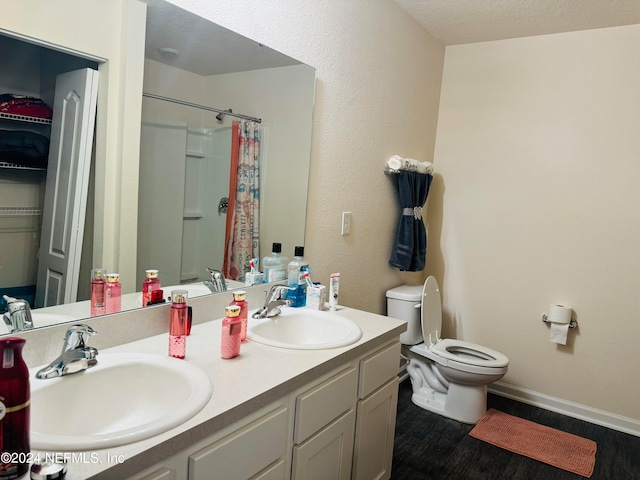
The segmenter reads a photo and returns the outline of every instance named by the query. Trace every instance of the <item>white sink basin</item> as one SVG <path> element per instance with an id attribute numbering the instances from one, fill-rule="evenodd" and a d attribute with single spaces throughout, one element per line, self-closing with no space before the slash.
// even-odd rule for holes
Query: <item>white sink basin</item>
<path id="1" fill-rule="evenodd" d="M 186 361 L 156 354 L 116 353 L 99 353 L 97 365 L 85 371 L 57 378 L 42 380 L 34 378 L 35 373 L 40 367 L 31 369 L 31 448 L 39 450 L 68 451 L 94 450 L 127 444 L 157 435 L 181 424 L 198 413 L 208 401 L 212 392 L 212 386 L 208 376 L 199 368 Z"/>
<path id="2" fill-rule="evenodd" d="M 293 349 L 325 349 L 346 346 L 354 343 L 361 338 L 362 333 L 358 325 L 346 318 L 330 312 L 298 308 L 284 307 L 280 315 L 264 319 L 254 319 L 250 317 L 247 335 L 250 340 L 270 346 Z"/>

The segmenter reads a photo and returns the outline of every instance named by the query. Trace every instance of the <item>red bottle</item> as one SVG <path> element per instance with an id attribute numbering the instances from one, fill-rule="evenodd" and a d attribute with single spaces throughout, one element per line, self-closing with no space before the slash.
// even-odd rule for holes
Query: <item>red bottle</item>
<path id="1" fill-rule="evenodd" d="M 106 314 L 106 306 L 105 302 L 106 298 L 106 277 L 105 270 L 100 268 L 91 270 L 91 284 L 90 307 L 90 313 L 91 317 L 102 315 Z"/>
<path id="2" fill-rule="evenodd" d="M 236 305 L 232 305 L 225 307 L 226 316 L 223 320 L 222 324 L 221 347 L 221 357 L 224 359 L 228 359 L 233 358 L 239 355 L 241 342 L 241 322 L 239 318 L 240 307 Z"/>
<path id="3" fill-rule="evenodd" d="M 22 357 L 22 350 L 25 343 L 25 339 L 14 337 L 5 337 L 0 340 L 0 445 L 0 449 L 2 453 L 0 461 L 0 479 L 11 479 L 18 478 L 25 474 L 29 468 L 28 458 L 30 450 L 29 432 L 30 428 L 30 398 L 29 371 Z"/>
<path id="4" fill-rule="evenodd" d="M 142 307 L 146 306 L 151 301 L 152 297 L 152 291 L 161 289 L 160 279 L 158 277 L 158 270 L 152 269 L 150 270 L 146 270 L 146 277 L 142 285 Z"/>
<path id="5" fill-rule="evenodd" d="M 176 358 L 184 359 L 186 354 L 186 342 L 188 315 L 187 300 L 187 290 L 175 290 L 171 292 L 172 301 L 170 319 L 169 346 L 169 355 Z"/>
<path id="6" fill-rule="evenodd" d="M 246 291 L 240 290 L 233 292 L 234 299 L 230 305 L 236 305 L 240 307 L 240 312 L 238 316 L 241 322 L 241 341 L 245 341 L 247 335 L 248 313 L 248 302 L 245 300 L 246 296 Z"/>

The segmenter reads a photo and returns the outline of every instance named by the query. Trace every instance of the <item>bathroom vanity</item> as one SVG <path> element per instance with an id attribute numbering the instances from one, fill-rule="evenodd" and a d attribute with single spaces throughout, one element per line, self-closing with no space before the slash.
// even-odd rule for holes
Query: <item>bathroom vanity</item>
<path id="1" fill-rule="evenodd" d="M 127 445 L 77 454 L 68 464 L 68 480 L 127 478 L 138 480 L 249 479 L 303 479 L 308 478 L 357 479 L 390 478 L 397 400 L 400 345 L 399 336 L 405 329 L 405 323 L 391 318 L 340 306 L 337 314 L 354 321 L 362 331 L 362 338 L 351 345 L 334 349 L 299 350 L 276 348 L 250 341 L 243 342 L 240 356 L 230 360 L 219 358 L 221 318 L 196 325 L 188 338 L 186 360 L 201 368 L 208 375 L 214 389 L 211 398 L 201 411 L 181 425 L 156 436 Z M 117 352 L 154 353 L 166 355 L 168 335 L 162 334 L 101 350 L 100 353 Z"/>

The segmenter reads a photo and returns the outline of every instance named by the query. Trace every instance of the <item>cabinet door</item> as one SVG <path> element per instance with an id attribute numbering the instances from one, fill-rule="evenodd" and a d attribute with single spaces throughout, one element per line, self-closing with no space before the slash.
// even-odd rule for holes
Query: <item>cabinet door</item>
<path id="1" fill-rule="evenodd" d="M 280 408 L 262 417 L 234 433 L 189 456 L 188 480 L 209 480 L 213 478 L 228 480 L 245 480 L 255 475 L 280 458 L 287 457 L 287 439 L 290 434 L 288 430 L 288 408 Z"/>
<path id="2" fill-rule="evenodd" d="M 353 455 L 353 445 L 355 422 L 355 413 L 352 409 L 301 444 L 294 447 L 293 452 L 292 479 L 299 480 L 349 480 Z"/>
<path id="3" fill-rule="evenodd" d="M 368 397 L 358 402 L 356 428 L 353 469 L 353 480 L 389 479 L 391 474 L 398 393 L 399 379 L 396 377 Z"/>
<path id="4" fill-rule="evenodd" d="M 357 370 L 351 366 L 345 370 L 298 396 L 296 402 L 294 437 L 294 443 L 299 444 L 316 432 L 348 410 L 356 408 L 357 380 Z"/>

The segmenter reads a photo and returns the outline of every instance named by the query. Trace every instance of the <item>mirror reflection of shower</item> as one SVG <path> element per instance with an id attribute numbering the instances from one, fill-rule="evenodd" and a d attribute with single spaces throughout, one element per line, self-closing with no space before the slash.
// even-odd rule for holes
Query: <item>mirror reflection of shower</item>
<path id="1" fill-rule="evenodd" d="M 162 283 L 173 285 L 206 280 L 205 266 L 221 269 L 224 257 L 226 215 L 219 215 L 219 199 L 229 196 L 231 143 L 231 126 L 216 127 L 206 126 L 177 121 L 143 118 L 141 136 L 140 176 L 139 185 L 137 283 L 142 283 L 145 269 L 156 268 L 162 272 Z"/>

